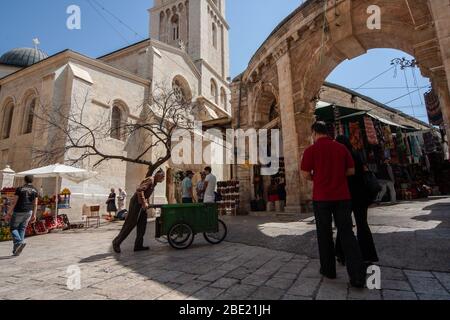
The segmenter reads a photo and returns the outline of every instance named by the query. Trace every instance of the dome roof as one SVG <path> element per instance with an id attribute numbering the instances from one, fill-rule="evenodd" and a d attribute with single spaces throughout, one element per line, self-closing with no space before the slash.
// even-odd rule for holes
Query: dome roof
<path id="1" fill-rule="evenodd" d="M 27 67 L 47 58 L 49 56 L 42 51 L 38 49 L 32 48 L 16 48 L 6 53 L 0 57 L 0 64 L 2 64 L 20 67 Z"/>

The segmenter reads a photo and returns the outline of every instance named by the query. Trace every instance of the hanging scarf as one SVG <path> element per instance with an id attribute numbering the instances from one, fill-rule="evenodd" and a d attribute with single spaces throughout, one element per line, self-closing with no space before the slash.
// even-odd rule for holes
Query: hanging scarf
<path id="1" fill-rule="evenodd" d="M 364 148 L 364 144 L 362 138 L 362 137 L 360 129 L 359 124 L 358 122 L 354 122 L 349 124 L 350 130 L 350 141 L 355 150 L 361 150 Z"/>
<path id="2" fill-rule="evenodd" d="M 389 126 L 385 126 L 383 129 L 383 131 L 384 145 L 386 149 L 394 149 L 395 147 L 392 132 Z"/>
<path id="3" fill-rule="evenodd" d="M 372 120 L 370 117 L 366 116 L 365 118 L 364 116 L 364 122 L 366 133 L 367 139 L 369 144 L 374 145 L 378 145 L 379 143 L 377 136 L 377 134 Z"/>
<path id="4" fill-rule="evenodd" d="M 401 162 L 405 162 L 407 153 L 407 146 L 406 146 L 403 133 L 402 133 L 400 128 L 397 128 L 396 137 L 397 145 L 398 157 Z"/>

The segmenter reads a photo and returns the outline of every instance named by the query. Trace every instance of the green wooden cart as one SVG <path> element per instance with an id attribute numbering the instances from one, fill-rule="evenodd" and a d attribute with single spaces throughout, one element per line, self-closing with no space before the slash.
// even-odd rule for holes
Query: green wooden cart
<path id="1" fill-rule="evenodd" d="M 219 244 L 224 241 L 227 235 L 227 227 L 225 223 L 219 219 L 217 204 L 184 204 L 180 205 L 168 205 L 158 206 L 161 210 L 161 216 L 156 219 L 156 239 L 167 237 L 169 244 L 176 249 L 188 249 L 192 244 L 196 235 L 202 233 L 206 241 L 214 245 Z"/>

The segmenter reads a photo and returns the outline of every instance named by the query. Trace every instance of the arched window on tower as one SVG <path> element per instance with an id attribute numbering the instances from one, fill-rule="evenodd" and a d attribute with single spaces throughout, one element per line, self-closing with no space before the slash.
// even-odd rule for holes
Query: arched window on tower
<path id="1" fill-rule="evenodd" d="M 176 13 L 172 18 L 171 20 L 172 26 L 172 37 L 173 41 L 175 41 L 179 39 L 180 32 L 179 29 L 179 23 L 180 25 L 179 17 Z"/>
<path id="2" fill-rule="evenodd" d="M 2 125 L 2 139 L 7 139 L 10 137 L 12 124 L 14 110 L 14 106 L 13 102 L 9 102 L 6 106 L 4 110 Z"/>
<path id="3" fill-rule="evenodd" d="M 163 10 L 160 14 L 160 18 L 159 33 L 159 37 L 160 41 L 164 41 L 163 42 L 167 41 L 166 38 L 166 32 L 165 28 L 166 24 L 166 20 L 164 11 Z"/>
<path id="4" fill-rule="evenodd" d="M 25 107 L 23 127 L 23 134 L 28 134 L 32 132 L 33 128 L 34 116 L 36 107 L 37 99 L 36 97 L 31 97 L 26 103 Z"/>
<path id="5" fill-rule="evenodd" d="M 110 134 L 111 138 L 122 141 L 124 140 L 123 119 L 123 112 L 119 105 L 114 105 L 112 110 L 111 121 L 111 130 Z"/>
<path id="6" fill-rule="evenodd" d="M 227 98 L 225 89 L 222 86 L 221 90 L 220 99 L 221 103 L 221 107 L 226 110 L 227 108 Z"/>
<path id="7" fill-rule="evenodd" d="M 214 79 L 211 79 L 211 93 L 212 101 L 216 104 L 218 104 L 218 88 L 216 83 Z"/>
<path id="8" fill-rule="evenodd" d="M 218 35 L 217 31 L 217 27 L 215 23 L 212 23 L 212 39 L 214 48 L 218 49 L 217 48 L 217 42 L 218 38 L 217 40 Z"/>

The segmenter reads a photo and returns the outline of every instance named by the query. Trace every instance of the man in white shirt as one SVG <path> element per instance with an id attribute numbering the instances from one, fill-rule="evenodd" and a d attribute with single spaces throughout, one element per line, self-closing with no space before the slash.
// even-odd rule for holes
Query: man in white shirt
<path id="1" fill-rule="evenodd" d="M 217 178 L 212 174 L 212 170 L 211 167 L 206 167 L 205 170 L 206 176 L 204 184 L 204 203 L 215 203 L 216 201 L 216 197 L 215 193 L 217 182 Z"/>
<path id="2" fill-rule="evenodd" d="M 118 201 L 118 207 L 119 212 L 125 209 L 126 207 L 126 202 L 127 194 L 123 189 L 119 188 Z"/>

